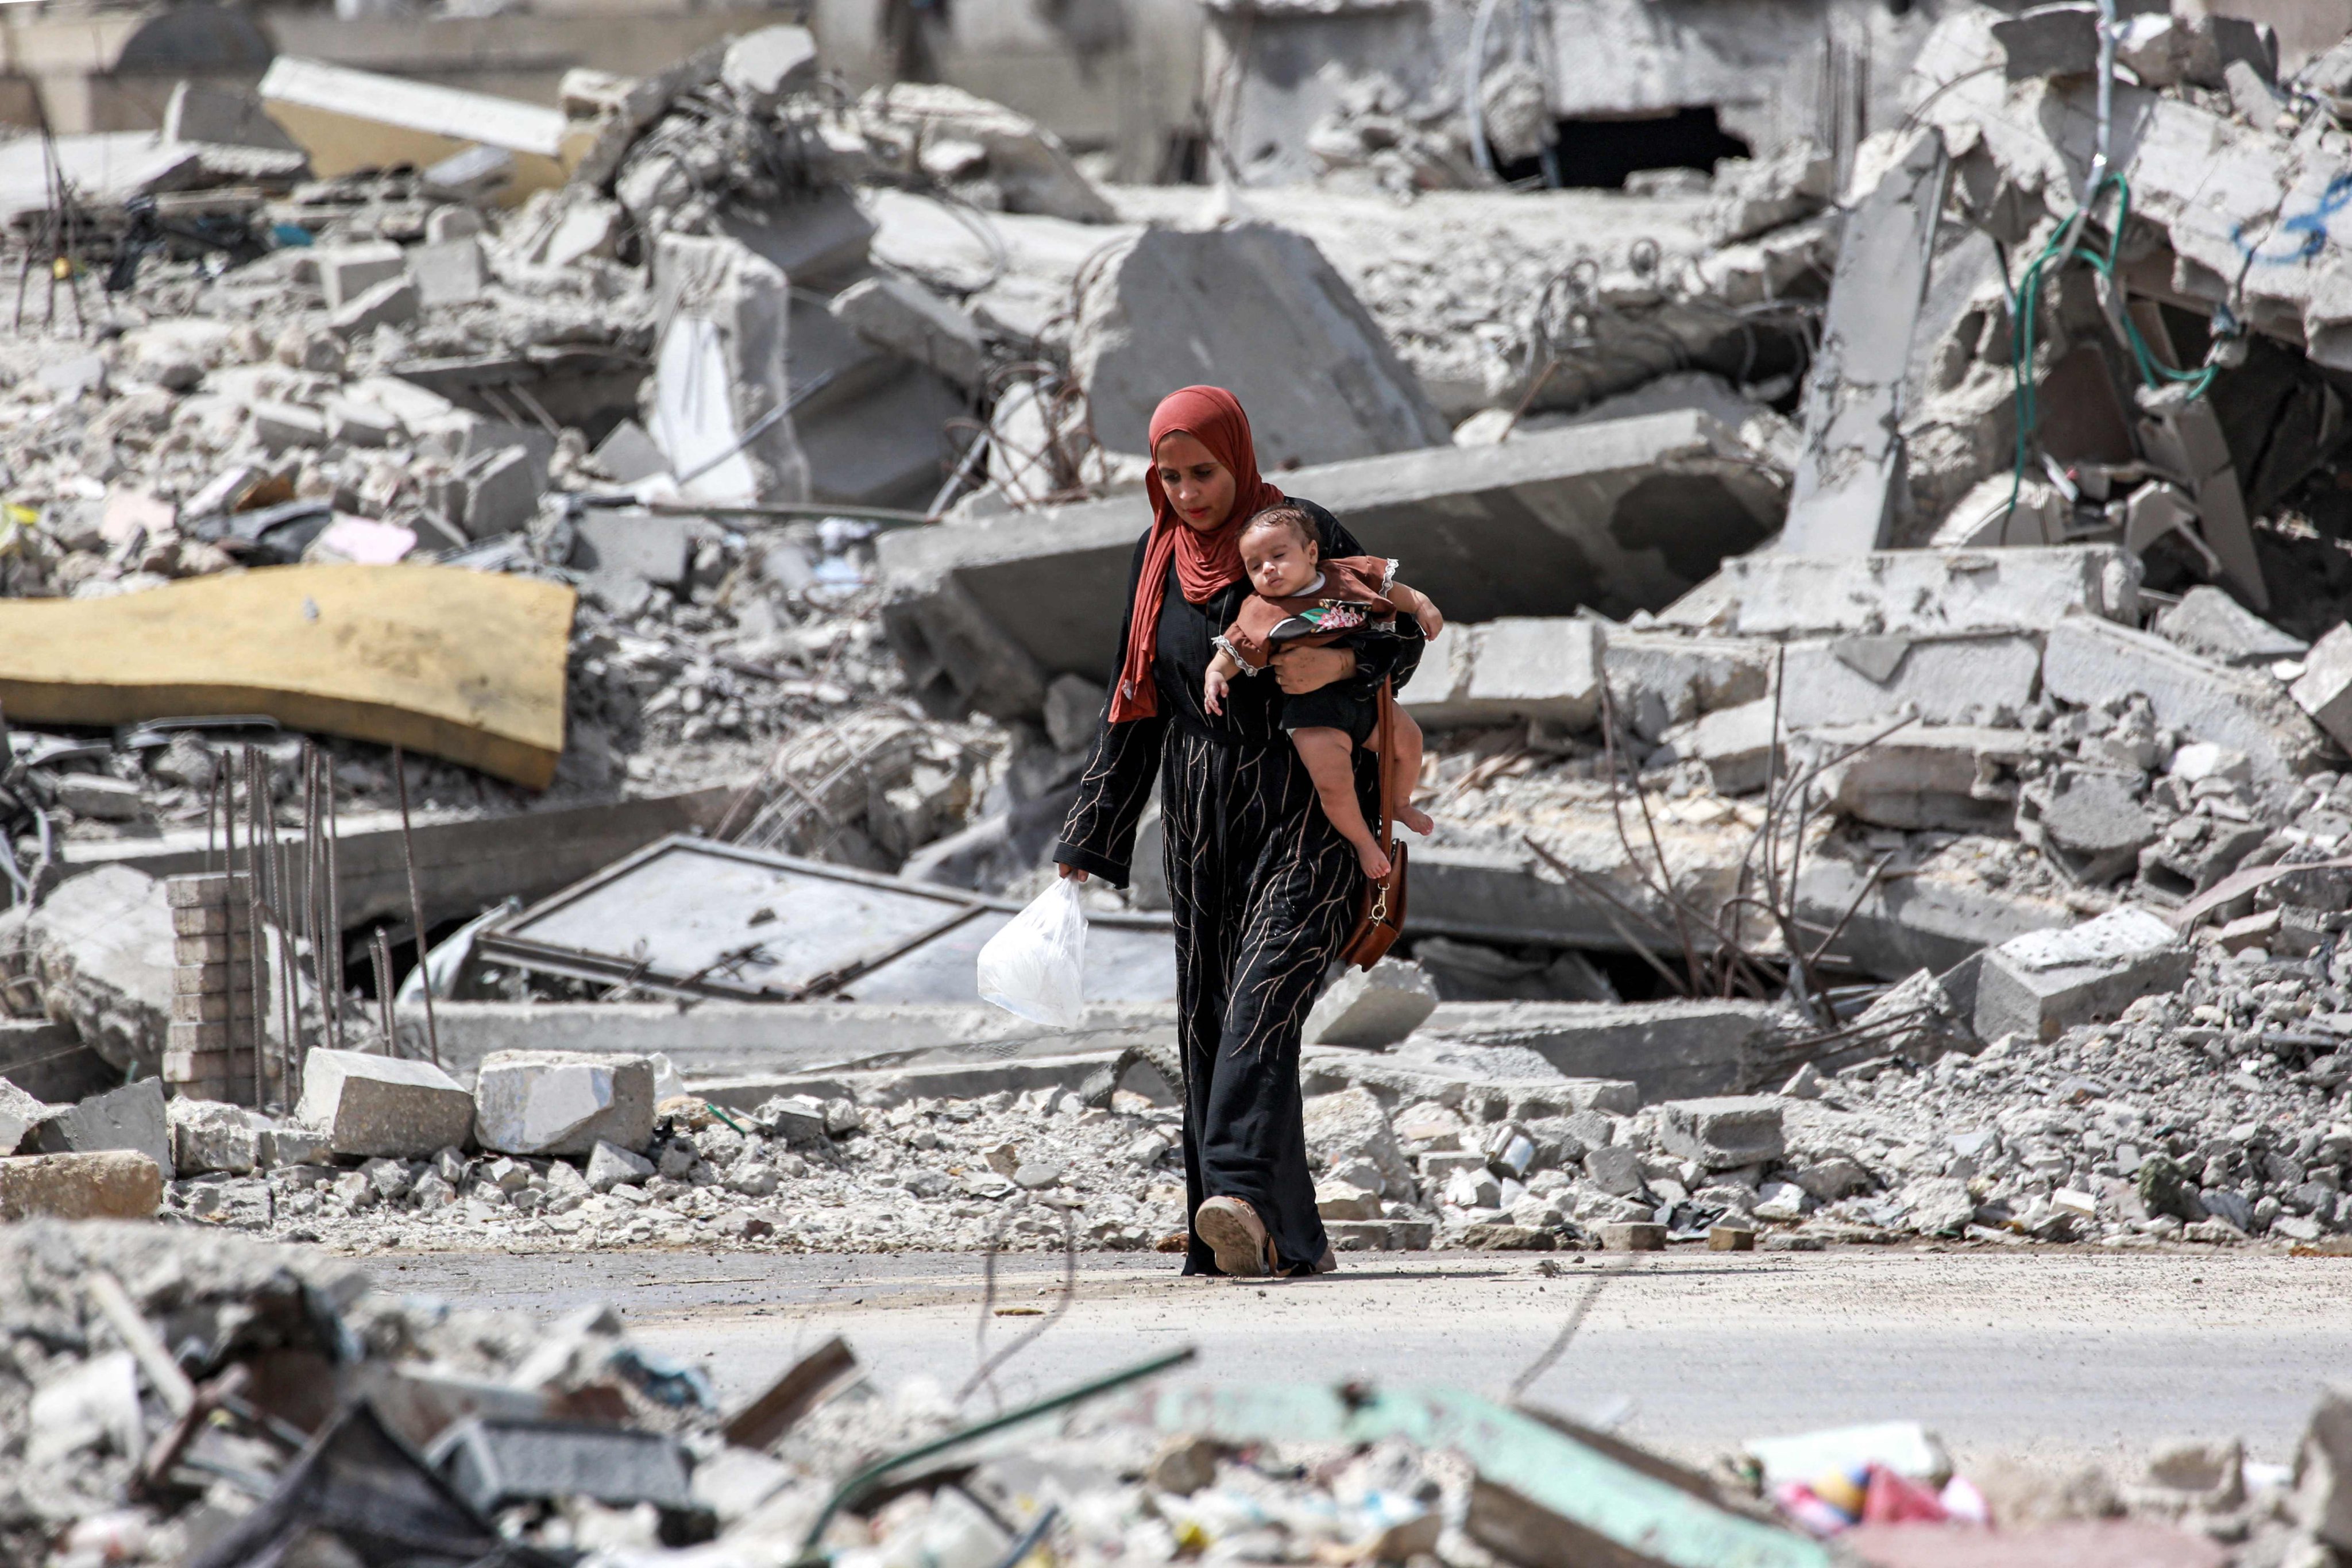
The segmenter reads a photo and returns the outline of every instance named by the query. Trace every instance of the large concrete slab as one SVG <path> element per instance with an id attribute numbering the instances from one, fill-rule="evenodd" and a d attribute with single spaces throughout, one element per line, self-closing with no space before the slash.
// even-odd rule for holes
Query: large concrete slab
<path id="1" fill-rule="evenodd" d="M 1995 630 L 2042 631 L 2073 611 L 2137 625 L 2141 569 L 2138 560 L 2115 545 L 1887 551 L 1855 554 L 1805 554 L 1771 551 L 1727 560 L 1717 574 L 1658 615 L 1660 623 L 1725 636 L 1796 637 L 1858 633 L 1916 636 Z"/>
<path id="2" fill-rule="evenodd" d="M 1769 1004 L 1726 999 L 1632 1004 L 1531 1003 L 1510 1005 L 1478 1021 L 1445 1026 L 1437 1019 L 1423 1032 L 1466 1043 L 1530 1048 L 1570 1078 L 1631 1080 L 1644 1102 L 1743 1091 L 1769 1056 L 1768 1048 L 1791 1029 L 1791 1018 Z"/>
<path id="3" fill-rule="evenodd" d="M 1615 618 L 1663 607 L 1711 574 L 1725 556 L 1757 545 L 1779 524 L 1780 494 L 1741 440 L 1709 416 L 1688 410 L 1520 437 L 1494 448 L 1435 448 L 1303 468 L 1278 476 L 1285 490 L 1330 508 L 1370 552 L 1400 559 L 1402 578 L 1433 596 L 1452 622 L 1562 615 L 1586 606 Z M 1138 494 L 979 524 L 894 531 L 878 541 L 887 629 L 916 683 L 1002 717 L 1037 712 L 1046 678 L 1067 671 L 1109 679 L 1134 543 L 1150 520 Z"/>
<path id="4" fill-rule="evenodd" d="M 1885 544 L 1902 477 L 1904 450 L 1898 433 L 1912 341 L 1925 295 L 1949 167 L 1940 135 L 1915 131 L 1875 187 L 1848 217 L 1804 407 L 1804 445 L 1794 479 L 1789 521 L 1780 547 L 1794 552 L 1867 552 Z"/>
<path id="5" fill-rule="evenodd" d="M 1235 227 L 1190 231 L 1154 227 L 1103 264 L 1082 298 L 1071 351 L 1075 374 L 1088 393 L 1094 432 L 1112 450 L 1143 453 L 1152 409 L 1170 388 L 1192 382 L 1228 385 L 1246 405 L 1264 471 L 1449 444 L 1451 429 L 1357 296 L 1310 238 L 1286 228 L 1254 222 Z"/>

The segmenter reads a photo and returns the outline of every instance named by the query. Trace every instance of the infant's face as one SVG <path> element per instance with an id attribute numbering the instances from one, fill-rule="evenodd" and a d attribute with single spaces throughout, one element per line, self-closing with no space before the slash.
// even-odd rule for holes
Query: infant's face
<path id="1" fill-rule="evenodd" d="M 1241 542 L 1240 551 L 1246 572 L 1255 592 L 1264 598 L 1280 598 L 1303 592 L 1315 577 L 1318 558 L 1317 548 L 1287 529 L 1264 528 L 1251 531 Z"/>

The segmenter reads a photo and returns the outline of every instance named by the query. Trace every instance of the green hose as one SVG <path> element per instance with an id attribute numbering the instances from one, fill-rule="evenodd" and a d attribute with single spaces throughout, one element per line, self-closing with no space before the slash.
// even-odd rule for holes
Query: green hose
<path id="1" fill-rule="evenodd" d="M 2038 390 L 2031 371 L 2041 295 L 2045 274 L 2080 258 L 2120 289 L 2116 271 L 2121 239 L 2129 221 L 2130 194 L 2127 182 L 2121 174 L 2110 173 L 2095 184 L 2084 202 L 2029 264 L 2016 290 L 2008 296 L 2012 325 L 2012 373 L 2017 417 L 2011 495 L 2001 523 L 2004 542 L 2021 493 L 2033 434 L 2038 425 Z M 2221 367 L 2210 360 L 2194 371 L 2176 370 L 2158 361 L 2127 310 L 2121 313 L 2127 346 L 2143 384 L 2153 389 L 2168 383 L 2187 385 L 2191 399 L 2205 395 Z M 2119 203 L 2105 252 L 2082 241 L 2084 228 L 2105 187 L 2114 185 Z"/>

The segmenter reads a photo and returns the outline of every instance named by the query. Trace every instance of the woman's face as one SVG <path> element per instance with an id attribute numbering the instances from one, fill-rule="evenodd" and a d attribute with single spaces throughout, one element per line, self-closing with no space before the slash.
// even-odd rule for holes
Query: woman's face
<path id="1" fill-rule="evenodd" d="M 1178 430 L 1163 437 L 1153 453 L 1160 485 L 1181 519 L 1191 528 L 1205 532 L 1225 523 L 1234 504 L 1236 483 L 1234 477 L 1194 436 Z"/>

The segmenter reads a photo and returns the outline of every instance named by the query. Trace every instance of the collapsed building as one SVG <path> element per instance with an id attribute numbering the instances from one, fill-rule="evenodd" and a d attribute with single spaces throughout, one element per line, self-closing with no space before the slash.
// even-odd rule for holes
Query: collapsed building
<path id="1" fill-rule="evenodd" d="M 1171 954 L 1150 816 L 1133 889 L 1095 889 L 1086 1025 L 1044 1032 L 980 1005 L 971 959 L 1034 890 L 1101 708 L 1152 402 L 1169 384 L 1222 381 L 1252 409 L 1266 468 L 1408 566 L 1451 621 L 1402 698 L 1433 739 L 1405 952 L 1318 1003 L 1304 1065 L 1320 1208 L 1341 1248 L 1819 1246 L 1937 1235 L 1993 1244 L 2352 1246 L 2352 1012 L 2345 929 L 2352 665 L 2333 206 L 2351 66 L 2337 49 L 2283 74 L 2275 38 L 2247 23 L 2055 8 L 1921 14 L 1842 132 L 1815 135 L 1786 82 L 1748 89 L 1755 157 L 1633 190 L 1515 189 L 1453 150 L 1448 178 L 1360 179 L 1329 158 L 1316 185 L 1106 185 L 1036 121 L 938 82 L 846 90 L 798 26 L 750 27 L 642 78 L 575 70 L 545 107 L 278 55 L 250 93 L 188 82 L 160 128 L 0 143 L 11 240 L 27 264 L 6 342 L 0 668 L 9 834 L 0 1213 L 168 1216 L 338 1246 L 1163 1247 L 1181 1225 Z"/>

